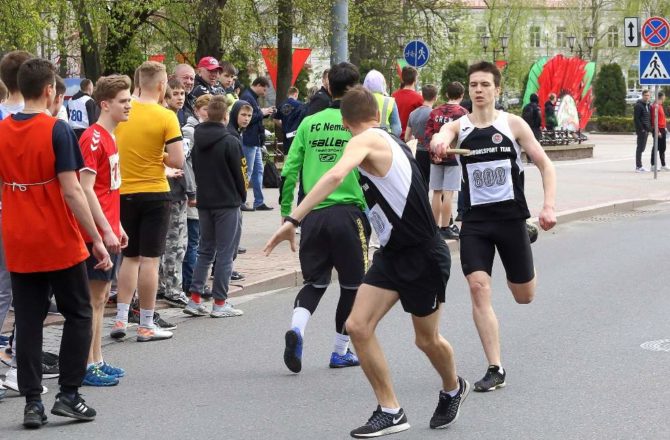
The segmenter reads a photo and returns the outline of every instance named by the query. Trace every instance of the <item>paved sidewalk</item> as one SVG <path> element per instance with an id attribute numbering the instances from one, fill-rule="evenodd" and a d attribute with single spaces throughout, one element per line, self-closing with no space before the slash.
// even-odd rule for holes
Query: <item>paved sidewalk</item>
<path id="1" fill-rule="evenodd" d="M 594 158 L 571 161 L 555 162 L 558 183 L 557 190 L 556 210 L 559 215 L 559 222 L 572 220 L 613 210 L 629 210 L 642 204 L 663 200 L 670 200 L 670 172 L 658 172 L 658 180 L 653 180 L 653 173 L 634 173 L 635 135 L 589 135 L 589 142 L 595 143 Z M 234 297 L 301 285 L 302 281 L 297 253 L 291 252 L 287 243 L 281 244 L 270 257 L 265 257 L 261 251 L 265 243 L 280 224 L 280 216 L 278 204 L 278 190 L 267 188 L 264 192 L 267 204 L 276 208 L 272 211 L 244 213 L 241 245 L 247 249 L 247 253 L 239 255 L 235 263 L 235 269 L 245 275 L 246 279 L 231 286 L 230 296 Z M 532 216 L 537 216 L 542 208 L 543 195 L 540 172 L 532 164 L 526 166 L 526 195 Z M 649 166 L 651 142 L 643 157 L 644 166 Z M 11 321 L 11 315 L 3 327 L 5 331 Z M 449 243 L 452 250 L 458 248 L 457 243 Z M 175 316 L 182 316 L 178 309 Z"/>

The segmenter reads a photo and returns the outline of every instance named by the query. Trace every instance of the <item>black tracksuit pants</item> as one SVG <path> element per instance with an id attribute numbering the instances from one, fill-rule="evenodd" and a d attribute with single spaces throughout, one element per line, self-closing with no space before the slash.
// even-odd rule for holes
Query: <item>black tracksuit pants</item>
<path id="1" fill-rule="evenodd" d="M 42 364 L 43 322 L 47 313 L 50 291 L 54 294 L 59 312 L 65 317 L 59 356 L 59 384 L 63 392 L 76 392 L 81 385 L 86 371 L 87 359 L 90 347 L 92 328 L 92 311 L 85 263 L 83 262 L 69 268 L 50 272 L 20 273 L 12 272 L 11 276 L 17 333 L 20 340 L 17 346 L 18 383 L 20 392 L 25 395 L 27 401 L 39 401 L 42 388 Z"/>

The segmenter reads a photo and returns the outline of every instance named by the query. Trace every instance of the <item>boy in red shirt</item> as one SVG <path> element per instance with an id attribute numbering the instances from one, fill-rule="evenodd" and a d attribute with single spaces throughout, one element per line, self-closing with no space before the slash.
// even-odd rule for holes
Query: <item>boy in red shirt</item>
<path id="1" fill-rule="evenodd" d="M 41 396 L 41 366 L 42 330 L 50 293 L 54 294 L 59 311 L 65 318 L 59 361 L 60 366 L 59 391 L 51 414 L 87 421 L 95 419 L 96 411 L 86 405 L 78 392 L 85 374 L 87 353 L 90 345 L 92 316 L 85 263 L 88 253 L 77 224 L 81 224 L 92 239 L 92 251 L 98 262 L 96 269 L 109 270 L 112 266 L 109 255 L 95 224 L 77 177 L 77 171 L 84 165 L 74 132 L 66 123 L 50 116 L 45 112 L 55 99 L 56 69 L 50 61 L 34 58 L 23 63 L 19 69 L 18 84 L 25 101 L 24 110 L 0 122 L 0 179 L 2 183 L 3 216 L 2 227 L 7 267 L 11 277 L 18 336 L 29 343 L 17 345 L 18 380 L 19 390 L 26 398 L 23 423 L 26 428 L 37 428 L 46 422 Z"/>
<path id="2" fill-rule="evenodd" d="M 655 112 L 658 107 L 658 125 L 659 129 L 657 149 L 660 157 L 661 169 L 666 171 L 670 171 L 670 167 L 666 166 L 665 156 L 666 148 L 666 138 L 667 128 L 666 117 L 663 105 L 665 97 L 664 92 L 658 92 L 656 101 L 654 103 L 651 107 L 651 125 L 653 130 L 655 126 Z M 655 165 L 655 157 L 652 155 L 651 163 L 652 167 Z"/>
<path id="3" fill-rule="evenodd" d="M 418 74 L 418 72 L 416 68 L 409 66 L 404 66 L 401 73 L 402 83 L 402 87 L 391 95 L 395 98 L 398 109 L 402 130 L 400 138 L 404 139 L 406 129 L 409 117 L 412 111 L 423 105 L 423 96 L 415 90 Z"/>
<path id="4" fill-rule="evenodd" d="M 119 384 L 117 379 L 125 375 L 124 370 L 104 362 L 101 350 L 102 326 L 105 307 L 120 258 L 120 250 L 126 247 L 128 238 L 120 223 L 120 176 L 118 151 L 113 133 L 118 123 L 126 121 L 131 107 L 130 88 L 130 78 L 124 75 L 112 75 L 98 80 L 93 96 L 100 107 L 100 114 L 97 121 L 83 132 L 79 142 L 85 165 L 80 171 L 80 181 L 96 224 L 110 253 L 113 269 L 109 271 L 103 271 L 95 268 L 96 264 L 94 257 L 90 256 L 86 261 L 93 313 L 92 339 L 89 352 L 87 368 L 83 384 L 91 386 L 107 386 Z M 83 229 L 82 235 L 87 243 L 88 249 L 92 247 L 91 240 Z"/>

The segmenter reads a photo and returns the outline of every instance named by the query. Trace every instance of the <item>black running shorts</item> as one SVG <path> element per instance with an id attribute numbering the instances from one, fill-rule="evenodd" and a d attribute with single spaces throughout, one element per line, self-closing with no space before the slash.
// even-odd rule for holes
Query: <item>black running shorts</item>
<path id="1" fill-rule="evenodd" d="M 476 271 L 484 271 L 491 276 L 496 247 L 502 263 L 505 269 L 508 281 L 518 284 L 527 283 L 535 277 L 535 273 L 529 236 L 527 231 L 525 219 L 508 220 L 485 222 L 463 222 L 460 234 L 460 258 L 463 272 L 466 276 Z"/>
<path id="2" fill-rule="evenodd" d="M 395 291 L 399 294 L 399 298 L 404 310 L 409 313 L 418 317 L 428 316 L 437 310 L 440 303 L 445 303 L 445 291 L 450 276 L 451 260 L 450 252 L 444 240 L 436 235 L 435 240 L 426 245 L 392 251 L 383 248 L 375 252 L 372 266 L 364 278 L 364 283 L 384 289 Z"/>
<path id="3" fill-rule="evenodd" d="M 370 234 L 370 226 L 366 216 L 359 208 L 353 205 L 336 205 L 313 211 L 306 216 L 301 223 L 301 230 L 299 256 L 305 284 L 311 284 L 317 288 L 329 286 L 333 267 L 337 270 L 340 287 L 344 288 L 357 289 L 360 285 L 368 266 L 368 242 Z"/>
<path id="4" fill-rule="evenodd" d="M 89 280 L 94 280 L 107 282 L 111 282 L 116 276 L 121 257 L 121 254 L 109 254 L 113 267 L 108 272 L 100 269 L 94 269 L 98 262 L 92 251 L 93 246 L 92 243 L 87 243 L 86 245 L 90 255 L 89 256 L 86 261 L 86 267 Z"/>
<path id="5" fill-rule="evenodd" d="M 123 256 L 132 258 L 140 256 L 153 258 L 162 256 L 165 250 L 166 240 L 170 217 L 170 202 L 168 193 L 143 193 L 141 194 L 121 195 L 121 223 L 129 238 L 128 246 L 123 251 Z"/>

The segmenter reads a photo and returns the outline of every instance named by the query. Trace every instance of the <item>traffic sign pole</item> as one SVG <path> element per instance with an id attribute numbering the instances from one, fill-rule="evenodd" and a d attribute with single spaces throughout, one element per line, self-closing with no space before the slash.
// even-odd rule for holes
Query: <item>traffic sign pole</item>
<path id="1" fill-rule="evenodd" d="M 658 91 L 659 86 L 657 84 L 654 88 L 654 102 L 655 106 L 654 113 L 654 127 L 653 134 L 654 138 L 653 147 L 654 169 L 654 179 L 657 180 L 658 164 L 658 139 L 659 133 L 658 118 L 659 108 L 657 100 L 658 98 Z"/>

